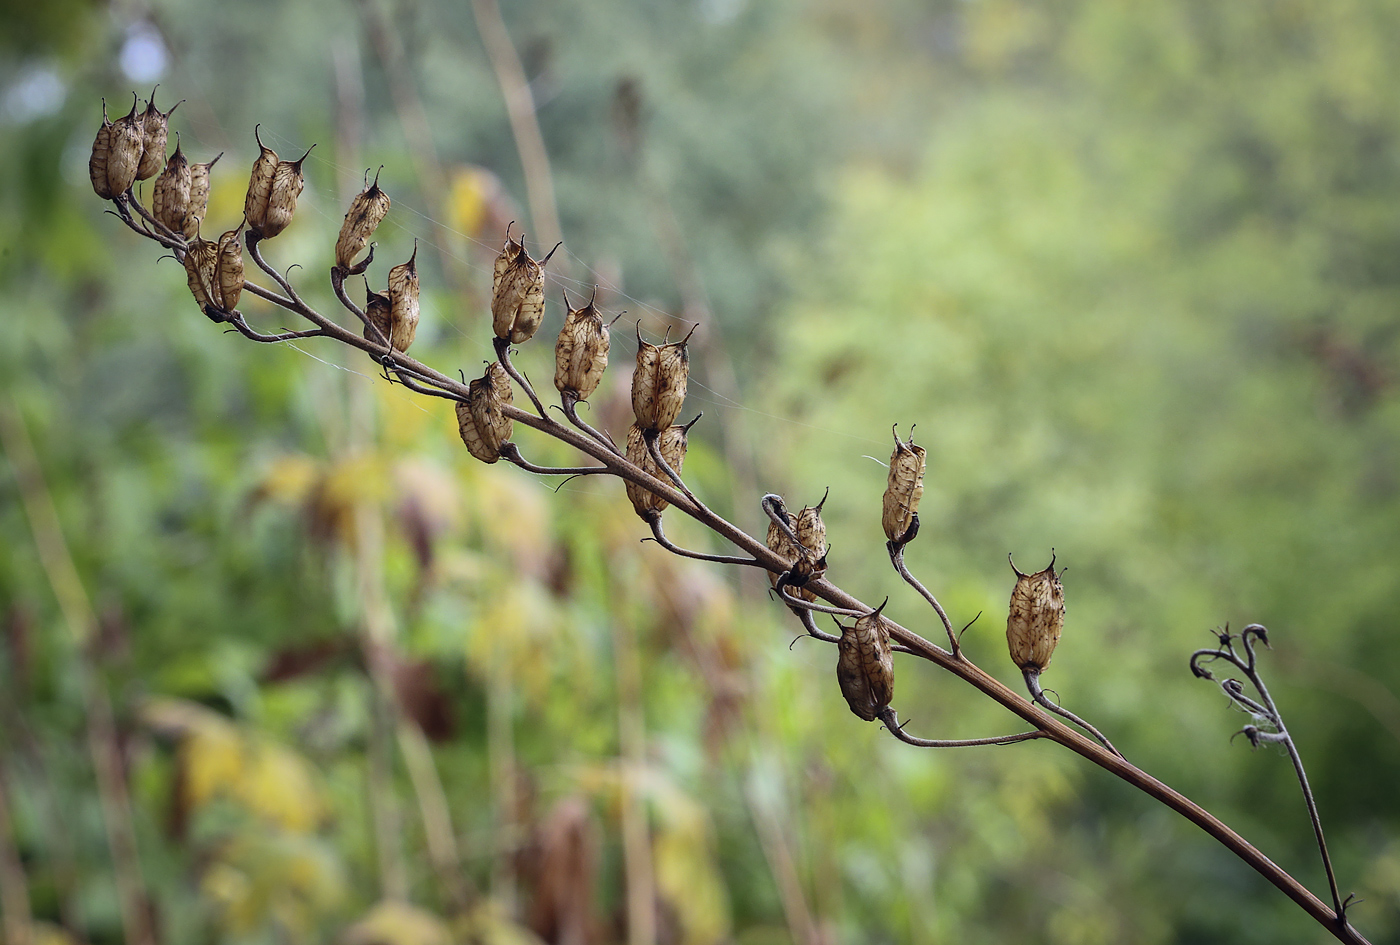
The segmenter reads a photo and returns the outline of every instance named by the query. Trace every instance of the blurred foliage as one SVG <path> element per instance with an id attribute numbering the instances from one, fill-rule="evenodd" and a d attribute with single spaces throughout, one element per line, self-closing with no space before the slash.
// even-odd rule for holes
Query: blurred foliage
<path id="1" fill-rule="evenodd" d="M 155 3 L 4 8 L 0 216 L 0 395 L 20 405 L 100 627 L 87 651 L 75 652 L 39 561 L 9 463 L 0 467 L 0 764 L 40 941 L 120 942 L 118 897 L 86 740 L 81 667 L 95 664 L 111 695 L 133 799 L 141 866 L 164 942 L 624 942 L 643 890 L 658 942 L 1316 942 L 1319 933 L 1291 904 L 1189 825 L 1051 744 L 943 753 L 915 750 L 850 717 L 834 684 L 830 654 L 745 582 L 646 545 L 616 483 L 544 482 L 472 461 L 458 445 L 450 410 L 375 379 L 372 362 L 319 345 L 255 347 L 198 317 L 178 268 L 102 213 L 83 171 L 102 96 L 112 103 L 159 80 L 193 160 L 228 152 L 215 170 L 210 224 L 237 220 L 255 124 L 286 153 L 317 141 L 297 222 L 266 249 L 325 311 L 334 304 L 320 285 L 346 194 L 378 163 L 395 206 L 378 236 L 385 265 L 425 242 L 422 359 L 448 369 L 488 358 L 481 290 L 505 221 L 524 218 L 524 183 L 498 88 L 465 5 L 436 2 Z M 891 423 L 914 424 L 931 460 L 912 568 L 944 598 L 975 661 L 1013 682 L 1001 639 L 1011 550 L 1022 567 L 1066 563 L 1070 623 L 1045 683 L 1142 765 L 1224 818 L 1315 889 L 1325 888 L 1287 759 L 1228 742 L 1241 720 L 1185 669 L 1185 656 L 1222 622 L 1268 624 L 1267 676 L 1309 763 L 1343 888 L 1364 898 L 1353 919 L 1375 942 L 1400 941 L 1399 549 L 1400 105 L 1400 10 L 1379 0 L 1223 5 L 1196 0 L 642 4 L 526 1 L 502 11 L 528 71 L 557 181 L 570 292 L 589 290 L 660 335 L 699 283 L 715 318 L 700 331 L 690 410 L 705 410 L 686 464 L 694 486 L 754 532 L 758 489 L 826 503 L 834 579 L 918 626 L 922 604 L 883 567 L 878 511 Z M 957 737 L 1012 731 L 1008 715 L 929 671 L 899 662 L 895 703 L 916 735 Z M 390 78 L 421 97 L 445 190 L 421 181 Z M 632 340 L 622 321 L 593 420 L 621 431 Z M 463 894 L 433 857 L 442 837 L 414 739 L 425 739 L 451 817 Z M 410 66 L 390 77 L 373 38 L 376 21 L 394 33 Z M 557 297 L 522 365 L 545 379 Z M 535 462 L 572 463 L 569 452 L 522 433 L 522 450 Z M 709 539 L 679 518 L 667 531 L 691 548 Z M 284 324 L 250 299 L 255 325 Z"/>

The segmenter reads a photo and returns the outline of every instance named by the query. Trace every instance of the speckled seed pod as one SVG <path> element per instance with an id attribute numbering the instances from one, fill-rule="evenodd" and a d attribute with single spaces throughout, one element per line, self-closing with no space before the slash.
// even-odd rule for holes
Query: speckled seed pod
<path id="1" fill-rule="evenodd" d="M 566 318 L 556 343 L 556 371 L 554 381 L 557 391 L 584 402 L 598 387 L 607 365 L 610 343 L 609 331 L 592 298 L 586 306 L 576 309 L 570 306 L 565 294 Z"/>
<path id="2" fill-rule="evenodd" d="M 902 544 L 912 539 L 917 510 L 923 491 L 923 481 L 926 463 L 926 450 L 912 442 L 912 430 L 908 442 L 901 442 L 895 433 L 895 448 L 890 459 L 887 486 L 883 500 L 882 524 L 888 539 L 897 544 Z"/>
<path id="3" fill-rule="evenodd" d="M 221 295 L 217 281 L 218 247 L 215 242 L 207 241 L 196 235 L 188 244 L 184 260 L 188 285 L 201 311 L 216 321 L 222 321 Z"/>
<path id="4" fill-rule="evenodd" d="M 821 510 L 826 499 L 826 495 L 815 507 L 805 507 L 797 514 L 795 529 L 798 538 L 803 546 L 815 560 L 818 570 L 825 569 L 826 547 L 826 529 L 821 517 Z"/>
<path id="5" fill-rule="evenodd" d="M 190 165 L 191 180 L 189 205 L 185 217 L 183 234 L 187 241 L 194 238 L 206 214 L 210 189 L 210 172 L 212 168 L 222 156 L 222 152 L 209 162 Z"/>
<path id="6" fill-rule="evenodd" d="M 865 721 L 872 721 L 890 704 L 893 692 L 893 663 L 887 622 L 877 610 L 858 619 L 853 626 L 843 626 L 838 646 L 837 678 L 843 695 L 854 714 Z"/>
<path id="7" fill-rule="evenodd" d="M 180 147 L 179 138 L 177 134 L 177 147 L 153 185 L 152 202 L 152 212 L 158 221 L 174 233 L 183 235 L 186 217 L 189 212 L 192 180 L 191 168 Z"/>
<path id="8" fill-rule="evenodd" d="M 1063 586 L 1054 568 L 1053 554 L 1051 563 L 1042 571 L 1027 576 L 1011 565 L 1018 578 L 1011 596 L 1007 625 L 1007 639 L 1011 658 L 1023 672 L 1038 674 L 1047 668 L 1062 631 L 1065 612 Z"/>
<path id="9" fill-rule="evenodd" d="M 378 173 L 371 185 L 366 171 L 366 181 L 364 189 L 354 198 L 345 216 L 335 247 L 336 265 L 343 270 L 353 269 L 354 259 L 365 247 L 379 224 L 387 214 L 391 201 L 387 194 L 378 187 Z"/>
<path id="10" fill-rule="evenodd" d="M 370 289 L 366 280 L 366 299 L 365 312 L 369 321 L 392 346 L 392 303 L 389 296 Z M 378 344 L 382 343 L 380 338 L 367 324 L 362 333 L 365 340 Z"/>
<path id="11" fill-rule="evenodd" d="M 408 261 L 391 269 L 388 278 L 388 292 L 391 306 L 390 317 L 390 340 L 393 348 L 400 351 L 406 351 L 412 343 L 415 337 L 420 315 L 419 300 L 420 283 L 416 268 L 416 256 L 417 244 L 415 240 L 414 252 Z"/>
<path id="12" fill-rule="evenodd" d="M 261 152 L 252 165 L 249 184 L 245 198 L 245 218 L 253 232 L 260 234 L 267 219 L 269 201 L 276 172 L 280 162 L 276 152 L 261 143 L 259 131 L 260 125 L 255 125 L 255 137 Z"/>
<path id="13" fill-rule="evenodd" d="M 798 566 L 803 556 L 802 551 L 775 522 L 770 520 L 766 536 L 766 544 L 770 551 L 793 564 L 795 573 L 801 570 Z M 791 587 L 787 592 L 792 596 L 811 601 L 816 601 L 816 595 L 804 587 Z M 783 507 L 779 513 L 790 529 L 797 533 L 797 519 Z M 769 572 L 770 584 L 776 587 L 779 577 L 777 573 Z"/>
<path id="14" fill-rule="evenodd" d="M 688 341 L 693 329 L 681 342 L 657 346 L 644 341 L 638 328 L 638 351 L 631 391 L 634 414 L 637 423 L 645 430 L 659 430 L 671 425 L 681 410 L 686 393 L 688 378 Z"/>
<path id="15" fill-rule="evenodd" d="M 305 161 L 315 144 L 295 162 L 278 162 L 269 195 L 265 220 L 261 228 L 262 237 L 269 238 L 279 235 L 291 222 L 295 213 L 297 199 L 304 189 L 305 180 L 302 168 Z"/>
<path id="16" fill-rule="evenodd" d="M 672 470 L 679 475 L 682 471 L 688 440 L 688 426 L 672 425 L 658 435 L 657 442 L 658 450 Z M 643 431 L 634 423 L 629 428 L 626 450 L 627 459 L 644 471 L 664 482 L 670 482 L 669 478 L 654 462 L 646 445 Z M 637 514 L 645 520 L 662 512 L 669 504 L 666 500 L 635 484 L 626 482 L 627 494 Z"/>
<path id="17" fill-rule="evenodd" d="M 532 259 L 524 247 L 524 233 L 518 242 L 511 240 L 507 233 L 507 240 L 494 265 L 492 299 L 493 330 L 496 336 L 513 344 L 520 344 L 532 337 L 542 320 L 544 309 L 543 262 Z"/>
<path id="18" fill-rule="evenodd" d="M 114 122 L 109 120 L 104 100 L 103 105 L 103 123 L 96 136 L 89 162 L 90 180 L 98 196 L 104 199 L 113 199 L 126 193 L 135 181 L 142 154 L 142 117 L 137 111 L 136 95 L 133 93 L 133 103 L 130 113 Z"/>
<path id="19" fill-rule="evenodd" d="M 240 226 L 221 235 L 217 245 L 216 280 L 219 307 L 225 312 L 230 313 L 236 308 L 244 285 L 244 268 L 240 238 L 243 225 L 241 222 Z"/>
<path id="20" fill-rule="evenodd" d="M 508 376 L 499 362 L 491 362 L 482 378 L 473 380 L 469 386 L 469 402 L 455 404 L 460 436 L 471 455 L 487 464 L 499 461 L 501 445 L 508 441 L 513 429 L 513 423 L 500 408 L 512 403 L 512 390 Z"/>
<path id="21" fill-rule="evenodd" d="M 181 102 L 177 102 L 169 111 L 161 113 L 154 103 L 155 88 L 142 116 L 142 151 L 136 175 L 136 180 L 146 180 L 161 172 L 166 161 L 166 155 L 169 117 Z"/>

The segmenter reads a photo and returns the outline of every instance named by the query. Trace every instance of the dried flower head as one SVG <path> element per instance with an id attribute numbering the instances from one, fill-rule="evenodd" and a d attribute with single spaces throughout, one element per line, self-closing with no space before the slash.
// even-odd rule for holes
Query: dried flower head
<path id="1" fill-rule="evenodd" d="M 565 293 L 564 298 L 567 314 L 556 343 L 556 371 L 554 381 L 557 391 L 584 402 L 598 387 L 607 365 L 610 343 L 608 327 L 595 306 L 593 297 L 584 307 L 576 309 L 571 306 Z"/>
<path id="2" fill-rule="evenodd" d="M 494 263 L 492 298 L 493 327 L 496 337 L 517 345 L 530 339 L 538 328 L 544 313 L 543 267 L 553 253 L 538 262 L 530 257 L 524 246 L 524 233 L 517 242 L 510 238 L 508 226 L 506 244 Z"/>
<path id="3" fill-rule="evenodd" d="M 923 481 L 926 463 L 926 450 L 912 442 L 912 429 L 908 442 L 903 442 L 894 434 L 895 446 L 889 465 L 887 485 L 883 500 L 882 524 L 888 540 L 898 545 L 911 541 L 917 529 L 917 510 L 923 491 Z"/>
<path id="4" fill-rule="evenodd" d="M 864 721 L 873 721 L 890 704 L 893 692 L 893 663 L 888 624 L 881 614 L 880 608 L 860 618 L 851 626 L 842 625 L 838 649 L 837 677 L 842 693 L 853 713 Z"/>
<path id="5" fill-rule="evenodd" d="M 513 395 L 509 377 L 499 362 L 491 362 L 482 378 L 470 382 L 468 402 L 455 404 L 460 436 L 471 455 L 486 463 L 494 463 L 499 460 L 501 446 L 509 440 L 513 429 L 513 421 L 503 413 L 502 406 L 512 404 Z"/>
<path id="6" fill-rule="evenodd" d="M 181 102 L 177 102 L 167 111 L 163 113 L 154 104 L 155 88 L 142 115 L 142 151 L 136 175 L 136 180 L 146 180 L 161 172 L 166 160 L 169 117 Z"/>
<path id="7" fill-rule="evenodd" d="M 415 239 L 414 250 L 409 260 L 390 269 L 388 280 L 388 290 L 391 306 L 390 319 L 391 331 L 388 336 L 395 350 L 406 351 L 413 342 L 419 321 L 420 309 L 419 302 L 420 284 L 416 266 L 417 241 Z"/>
<path id="8" fill-rule="evenodd" d="M 1060 637 L 1064 621 L 1065 608 L 1062 582 L 1054 569 L 1054 557 L 1052 553 L 1052 562 L 1043 570 L 1027 576 L 1010 563 L 1018 578 L 1011 596 L 1007 625 L 1007 638 L 1011 658 L 1023 672 L 1037 674 L 1047 668 Z"/>
<path id="9" fill-rule="evenodd" d="M 181 149 L 177 133 L 177 147 L 153 185 L 152 204 L 152 213 L 161 224 L 174 233 L 184 235 L 185 220 L 190 208 L 192 177 L 191 168 Z"/>
<path id="10" fill-rule="evenodd" d="M 379 174 L 371 184 L 366 171 L 364 188 L 353 200 L 345 216 L 335 247 L 336 265 L 343 270 L 352 270 L 354 259 L 365 247 L 379 224 L 385 217 L 391 204 L 390 197 L 378 187 Z"/>
<path id="11" fill-rule="evenodd" d="M 126 193 L 136 180 L 143 149 L 142 117 L 137 111 L 137 96 L 133 92 L 133 104 L 130 113 L 114 122 L 109 120 L 104 99 L 103 106 L 103 123 L 96 136 L 89 161 L 90 180 L 97 195 L 104 199 L 114 199 Z"/>
<path id="12" fill-rule="evenodd" d="M 209 162 L 190 165 L 191 178 L 189 203 L 185 217 L 183 235 L 188 240 L 194 238 L 206 214 L 210 189 L 210 172 L 212 168 L 222 156 L 222 152 Z"/>
<path id="13" fill-rule="evenodd" d="M 679 342 L 659 345 L 652 345 L 641 338 L 638 322 L 638 350 L 631 391 L 633 409 L 637 424 L 644 430 L 659 430 L 672 424 L 682 408 L 688 384 L 688 342 L 698 325 Z"/>
<path id="14" fill-rule="evenodd" d="M 688 442 L 688 431 L 696 420 L 692 420 L 691 424 L 671 426 L 657 434 L 657 447 L 667 465 L 677 474 L 681 473 Z M 646 433 L 635 423 L 629 427 L 625 452 L 627 459 L 647 473 L 666 483 L 669 479 L 659 468 L 652 458 L 645 442 Z M 646 521 L 658 515 L 669 505 L 668 501 L 644 488 L 629 481 L 626 485 L 626 492 L 638 515 Z"/>

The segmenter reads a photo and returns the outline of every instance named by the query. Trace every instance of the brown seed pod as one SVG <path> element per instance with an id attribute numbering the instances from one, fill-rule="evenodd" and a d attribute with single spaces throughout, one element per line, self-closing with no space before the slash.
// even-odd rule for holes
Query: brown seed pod
<path id="1" fill-rule="evenodd" d="M 883 500 L 882 524 L 888 539 L 896 544 L 903 544 L 913 539 L 916 528 L 918 507 L 923 491 L 923 481 L 926 463 L 926 450 L 912 442 L 912 429 L 908 442 L 901 442 L 895 432 L 895 448 L 890 459 L 887 486 Z"/>
<path id="2" fill-rule="evenodd" d="M 366 279 L 366 301 L 365 312 L 369 321 L 382 335 L 384 340 L 388 340 L 392 348 L 392 301 L 388 295 L 376 292 L 370 288 Z M 382 343 L 380 337 L 366 324 L 362 333 L 365 340 L 378 344 Z"/>
<path id="3" fill-rule="evenodd" d="M 501 446 L 508 441 L 513 429 L 513 421 L 505 415 L 501 408 L 512 403 L 513 396 L 509 378 L 500 362 L 491 362 L 482 378 L 473 380 L 469 386 L 469 401 L 456 403 L 456 413 L 461 437 L 471 455 L 486 463 L 494 463 L 499 460 Z"/>
<path id="4" fill-rule="evenodd" d="M 634 415 L 639 426 L 646 430 L 662 429 L 672 424 L 682 407 L 686 393 L 688 378 L 688 342 L 698 325 L 679 342 L 656 346 L 641 339 L 638 322 L 638 351 L 631 392 Z"/>
<path id="5" fill-rule="evenodd" d="M 353 267 L 354 258 L 362 251 L 377 227 L 386 215 L 391 204 L 390 197 L 378 187 L 378 173 L 371 185 L 366 170 L 365 187 L 353 200 L 345 216 L 335 247 L 336 264 L 340 269 L 349 270 Z"/>
<path id="6" fill-rule="evenodd" d="M 219 257 L 218 245 L 214 242 L 204 240 L 197 233 L 187 246 L 184 259 L 188 286 L 202 312 L 215 321 L 223 321 L 221 293 L 218 286 L 217 269 Z"/>
<path id="7" fill-rule="evenodd" d="M 677 474 L 681 474 L 688 443 L 688 431 L 691 425 L 673 425 L 657 434 L 657 448 L 669 467 Z M 627 459 L 645 472 L 665 482 L 669 482 L 669 478 L 658 467 L 652 458 L 646 444 L 644 432 L 634 423 L 629 427 L 626 449 Z M 666 500 L 629 481 L 626 485 L 626 492 L 638 515 L 645 520 L 661 513 L 669 504 Z"/>
<path id="8" fill-rule="evenodd" d="M 181 102 L 177 102 L 168 112 L 161 113 L 154 103 L 155 88 L 142 117 L 142 151 L 136 175 L 136 180 L 146 180 L 160 173 L 166 161 L 166 154 L 169 118 Z"/>
<path id="9" fill-rule="evenodd" d="M 255 137 L 260 149 L 260 153 L 253 163 L 250 175 L 250 180 L 245 198 L 245 218 L 252 231 L 260 235 L 267 220 L 269 202 L 275 176 L 280 162 L 276 152 L 261 143 L 259 131 L 260 125 L 255 125 Z"/>
<path id="10" fill-rule="evenodd" d="M 189 211 L 192 181 L 191 168 L 181 149 L 177 133 L 177 147 L 153 185 L 152 212 L 158 221 L 174 233 L 183 235 L 186 217 Z"/>
<path id="11" fill-rule="evenodd" d="M 587 306 L 577 309 L 570 307 L 566 293 L 564 298 L 567 314 L 556 343 L 556 372 L 554 382 L 558 392 L 571 396 L 578 401 L 585 401 L 598 387 L 607 365 L 610 343 L 609 329 L 591 298 Z"/>
<path id="12" fill-rule="evenodd" d="M 826 529 L 821 517 L 821 511 L 828 496 L 824 494 L 823 498 L 815 507 L 804 507 L 796 516 L 795 532 L 803 547 L 815 561 L 816 570 L 824 570 L 826 555 Z"/>
<path id="13" fill-rule="evenodd" d="M 260 229 L 262 238 L 271 238 L 281 233 L 291 222 L 296 209 L 297 199 L 304 189 L 305 181 L 302 165 L 315 144 L 295 162 L 280 161 L 276 166 L 268 196 L 266 212 Z"/>
<path id="14" fill-rule="evenodd" d="M 184 222 L 183 234 L 187 241 L 195 237 L 207 211 L 210 188 L 210 170 L 222 156 L 222 152 L 209 162 L 190 165 L 191 182 L 189 203 Z"/>
<path id="15" fill-rule="evenodd" d="M 109 120 L 104 99 L 103 106 L 103 123 L 96 136 L 89 162 L 90 180 L 98 196 L 104 199 L 113 199 L 126 193 L 135 182 L 142 155 L 142 117 L 137 111 L 137 96 L 133 92 L 133 104 L 130 113 L 114 122 Z"/>
<path id="16" fill-rule="evenodd" d="M 244 223 L 240 223 L 239 227 L 224 233 L 217 242 L 216 284 L 218 295 L 218 303 L 223 312 L 230 313 L 236 308 L 244 285 L 244 268 L 240 238 Z"/>
<path id="17" fill-rule="evenodd" d="M 853 626 L 842 626 L 838 649 L 837 677 L 842 693 L 853 713 L 863 720 L 872 721 L 890 704 L 893 692 L 893 662 L 887 621 L 881 615 L 881 608 L 858 619 Z"/>
<path id="18" fill-rule="evenodd" d="M 1017 578 L 1011 597 L 1007 625 L 1007 639 L 1011 658 L 1023 672 L 1038 674 L 1047 668 L 1062 631 L 1065 612 L 1063 586 L 1054 568 L 1054 557 L 1052 553 L 1052 561 L 1044 570 L 1029 575 L 1021 573 L 1011 562 Z"/>
<path id="19" fill-rule="evenodd" d="M 391 331 L 389 336 L 392 348 L 405 352 L 413 342 L 419 320 L 419 279 L 416 269 L 416 256 L 417 244 L 416 239 L 413 254 L 408 261 L 391 269 L 388 278 L 388 292 L 391 306 L 390 317 Z"/>
<path id="20" fill-rule="evenodd" d="M 524 246 L 524 233 L 518 242 L 510 239 L 508 227 L 506 244 L 494 263 L 492 298 L 493 329 L 496 336 L 513 344 L 520 344 L 532 337 L 542 320 L 544 309 L 543 266 L 550 257 L 537 261 L 530 257 Z"/>

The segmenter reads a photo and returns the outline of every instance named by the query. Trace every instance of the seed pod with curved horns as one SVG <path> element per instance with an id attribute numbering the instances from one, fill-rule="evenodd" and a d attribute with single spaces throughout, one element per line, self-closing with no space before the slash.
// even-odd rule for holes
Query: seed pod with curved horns
<path id="1" fill-rule="evenodd" d="M 1065 612 L 1063 586 L 1054 568 L 1054 555 L 1045 570 L 1030 574 L 1023 574 L 1010 563 L 1018 578 L 1011 596 L 1007 625 L 1007 639 L 1011 658 L 1023 672 L 1038 674 L 1048 667 L 1062 631 Z"/>
<path id="2" fill-rule="evenodd" d="M 158 221 L 174 233 L 184 235 L 185 218 L 189 212 L 192 182 L 191 168 L 181 149 L 177 133 L 177 147 L 166 163 L 165 167 L 153 185 L 152 212 Z"/>
<path id="3" fill-rule="evenodd" d="M 816 506 L 802 508 L 796 518 L 795 531 L 800 542 L 814 560 L 816 570 L 820 571 L 825 569 L 825 563 L 827 547 L 826 542 L 826 529 L 821 517 L 821 511 L 828 494 L 824 494 L 823 498 Z"/>
<path id="4" fill-rule="evenodd" d="M 901 442 L 895 432 L 895 448 L 890 459 L 887 486 L 883 500 L 882 525 L 889 541 L 901 545 L 911 540 L 916 532 L 918 507 L 923 491 L 923 481 L 926 463 L 926 450 L 912 442 L 912 429 L 908 442 Z"/>
<path id="5" fill-rule="evenodd" d="M 893 692 L 893 662 L 887 621 L 881 615 L 880 608 L 860 618 L 851 626 L 842 625 L 838 649 L 837 677 L 842 693 L 853 713 L 863 720 L 872 721 L 890 704 Z"/>
<path id="6" fill-rule="evenodd" d="M 259 133 L 260 125 L 255 125 L 255 137 L 260 149 L 260 154 L 254 161 L 250 174 L 250 179 L 245 198 L 245 218 L 253 231 L 260 235 L 267 218 L 269 201 L 276 172 L 280 162 L 276 152 L 261 142 Z"/>
<path id="7" fill-rule="evenodd" d="M 671 426 L 657 434 L 657 447 L 667 465 L 679 475 L 682 470 L 688 443 L 688 431 L 698 418 L 689 424 Z M 634 423 L 629 427 L 626 449 L 626 458 L 639 468 L 664 482 L 669 483 L 669 478 L 654 462 L 646 445 L 644 432 Z M 626 484 L 626 492 L 638 515 L 644 520 L 649 520 L 669 507 L 669 502 L 646 489 L 629 481 Z"/>
<path id="8" fill-rule="evenodd" d="M 238 227 L 222 234 L 217 243 L 216 281 L 219 307 L 226 313 L 231 313 L 235 308 L 240 298 L 244 283 L 244 268 L 240 238 L 244 223 L 240 223 Z"/>
<path id="9" fill-rule="evenodd" d="M 543 268 L 554 251 L 539 262 L 530 257 L 524 246 L 524 233 L 518 242 L 510 239 L 508 227 L 506 244 L 494 263 L 492 301 L 493 329 L 496 337 L 517 345 L 530 339 L 538 328 L 544 312 Z"/>
<path id="10" fill-rule="evenodd" d="M 482 378 L 475 379 L 469 384 L 469 401 L 455 404 L 460 436 L 472 456 L 488 464 L 499 461 L 501 446 L 508 441 L 513 430 L 513 422 L 500 408 L 512 403 L 513 396 L 509 377 L 499 362 L 491 362 Z"/>
<path id="11" fill-rule="evenodd" d="M 392 346 L 392 301 L 389 295 L 376 292 L 370 288 L 366 278 L 366 301 L 365 312 L 368 320 Z M 366 324 L 362 333 L 365 340 L 378 344 L 382 343 L 381 338 Z"/>
<path id="12" fill-rule="evenodd" d="M 126 193 L 135 181 L 141 160 L 143 139 L 142 117 L 137 111 L 137 97 L 133 92 L 133 103 L 130 113 L 114 122 L 109 120 L 104 99 L 103 106 L 103 123 L 96 136 L 89 161 L 90 180 L 97 195 L 104 199 L 113 199 Z"/>
<path id="13" fill-rule="evenodd" d="M 171 109 L 163 113 L 154 104 L 155 88 L 142 115 L 142 151 L 136 175 L 136 180 L 146 180 L 160 173 L 166 161 L 166 155 L 169 117 L 181 102 L 177 102 Z"/>
<path id="14" fill-rule="evenodd" d="M 271 238 L 281 233 L 291 222 L 296 209 L 297 200 L 306 185 L 302 167 L 314 144 L 295 162 L 279 161 L 274 171 L 263 222 L 260 228 L 262 237 Z"/>
<path id="15" fill-rule="evenodd" d="M 377 227 L 387 214 L 391 201 L 387 194 L 378 187 L 379 174 L 371 184 L 366 171 L 364 189 L 355 197 L 346 213 L 335 247 L 336 266 L 345 270 L 352 270 L 354 257 L 362 251 Z"/>
<path id="16" fill-rule="evenodd" d="M 223 321 L 221 292 L 218 286 L 217 268 L 219 259 L 219 252 L 217 243 L 202 239 L 198 234 L 188 244 L 184 259 L 188 286 L 202 312 L 216 322 Z"/>
<path id="17" fill-rule="evenodd" d="M 658 430 L 671 425 L 682 408 L 688 384 L 688 342 L 698 325 L 679 342 L 657 346 L 643 341 L 638 327 L 638 352 L 631 390 L 632 404 L 637 423 L 645 430 Z"/>
<path id="18" fill-rule="evenodd" d="M 200 226 L 206 214 L 210 189 L 210 172 L 212 168 L 222 156 L 223 151 L 209 162 L 190 165 L 191 184 L 189 202 L 184 221 L 183 234 L 186 240 L 193 239 L 197 234 Z"/>
<path id="19" fill-rule="evenodd" d="M 405 352 L 414 340 L 420 316 L 419 296 L 420 284 L 416 266 L 417 241 L 415 241 L 413 254 L 408 261 L 391 269 L 388 278 L 388 290 L 391 306 L 390 319 L 391 331 L 389 335 L 393 349 Z"/>
<path id="20" fill-rule="evenodd" d="M 591 298 L 586 306 L 576 309 L 571 306 L 565 293 L 564 299 L 567 314 L 556 343 L 556 371 L 554 381 L 557 391 L 584 402 L 598 387 L 607 365 L 610 345 L 609 330 Z"/>

